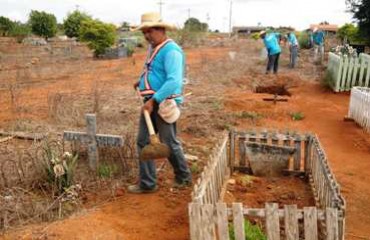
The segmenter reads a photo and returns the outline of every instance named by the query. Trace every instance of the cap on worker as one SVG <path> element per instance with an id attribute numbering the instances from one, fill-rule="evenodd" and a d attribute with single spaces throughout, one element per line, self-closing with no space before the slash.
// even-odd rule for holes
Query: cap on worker
<path id="1" fill-rule="evenodd" d="M 263 30 L 259 32 L 259 36 L 262 36 L 266 34 L 266 32 L 267 31 Z"/>
<path id="2" fill-rule="evenodd" d="M 160 103 L 159 106 L 158 114 L 161 116 L 164 121 L 170 124 L 171 124 L 177 121 L 180 116 L 180 110 L 175 100 L 173 99 L 166 99 L 166 100 Z"/>
<path id="3" fill-rule="evenodd" d="M 318 30 L 317 26 L 316 28 L 315 26 L 313 29 L 313 32 L 317 32 Z"/>
<path id="4" fill-rule="evenodd" d="M 144 13 L 141 17 L 141 24 L 136 28 L 132 30 L 137 31 L 147 28 L 158 27 L 166 28 L 164 29 L 168 30 L 175 30 L 176 28 L 176 26 L 172 24 L 164 22 L 163 22 L 161 17 L 159 13 L 155 12 L 150 12 L 148 13 Z"/>

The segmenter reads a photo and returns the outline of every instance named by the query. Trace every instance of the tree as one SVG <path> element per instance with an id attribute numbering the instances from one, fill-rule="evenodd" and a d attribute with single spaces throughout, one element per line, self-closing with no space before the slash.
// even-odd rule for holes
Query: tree
<path id="1" fill-rule="evenodd" d="M 186 20 L 184 24 L 184 29 L 190 31 L 204 31 L 204 27 L 206 27 L 196 18 L 190 18 Z M 208 30 L 208 26 L 207 24 L 207 28 Z"/>
<path id="2" fill-rule="evenodd" d="M 343 41 L 347 41 L 350 43 L 356 43 L 361 42 L 361 40 L 359 36 L 359 29 L 355 25 L 347 23 L 340 28 L 339 27 L 338 33 L 338 37 Z"/>
<path id="3" fill-rule="evenodd" d="M 354 13 L 353 19 L 354 17 L 357 21 L 360 35 L 364 38 L 367 43 L 370 44 L 370 0 L 346 0 L 346 2 L 350 12 Z"/>
<path id="4" fill-rule="evenodd" d="M 12 30 L 14 26 L 14 23 L 8 18 L 1 16 L 0 17 L 0 35 L 3 36 L 8 36 L 9 34 Z"/>
<path id="5" fill-rule="evenodd" d="M 47 39 L 55 36 L 57 31 L 57 22 L 56 17 L 52 14 L 47 13 L 43 11 L 41 12 L 33 10 L 32 10 L 29 17 L 29 21 L 28 21 L 31 27 L 32 33 L 37 34 L 35 35 L 41 36 Z"/>
<path id="6" fill-rule="evenodd" d="M 69 37 L 79 37 L 79 33 L 81 26 L 82 22 L 88 20 L 92 18 L 87 14 L 76 10 L 71 13 L 70 12 L 65 20 L 64 19 L 63 25 L 65 34 Z"/>
<path id="7" fill-rule="evenodd" d="M 9 34 L 9 35 L 17 38 L 18 40 L 18 42 L 20 42 L 26 37 L 31 34 L 31 30 L 30 25 L 19 22 L 14 22 L 13 28 Z"/>
<path id="8" fill-rule="evenodd" d="M 89 48 L 94 50 L 95 56 L 99 56 L 105 52 L 107 48 L 111 47 L 115 43 L 116 37 L 116 27 L 112 24 L 107 24 L 102 22 L 98 20 L 89 19 L 82 22 L 80 29 L 79 36 L 80 40 L 88 43 Z"/>

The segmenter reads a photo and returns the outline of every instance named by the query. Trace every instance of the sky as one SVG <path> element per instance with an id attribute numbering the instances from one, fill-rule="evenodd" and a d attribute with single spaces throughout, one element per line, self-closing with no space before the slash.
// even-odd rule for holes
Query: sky
<path id="1" fill-rule="evenodd" d="M 161 7 L 163 20 L 181 26 L 189 16 L 197 18 L 202 22 L 208 23 L 211 30 L 229 31 L 230 9 L 230 0 L 48 0 L 0 0 L 0 16 L 4 16 L 14 20 L 25 22 L 31 10 L 45 11 L 54 14 L 57 18 L 58 22 L 62 23 L 68 13 L 76 9 L 86 12 L 95 18 L 118 25 L 124 21 L 130 22 L 132 24 L 139 24 L 141 14 L 154 11 L 159 12 Z M 332 24 L 342 25 L 353 21 L 351 14 L 346 12 L 345 0 L 232 0 L 231 26 L 236 26 L 271 26 L 275 27 L 284 26 L 290 26 L 300 30 L 307 29 L 310 24 L 317 24 L 321 22 L 326 21 Z M 160 1 L 164 4 L 158 4 Z"/>

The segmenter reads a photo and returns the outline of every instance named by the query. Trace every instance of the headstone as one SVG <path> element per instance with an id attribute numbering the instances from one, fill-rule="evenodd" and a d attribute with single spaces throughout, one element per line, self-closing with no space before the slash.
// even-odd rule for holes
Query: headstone
<path id="1" fill-rule="evenodd" d="M 116 135 L 96 134 L 96 114 L 86 114 L 87 132 L 64 131 L 63 139 L 67 141 L 75 141 L 87 145 L 88 155 L 89 161 L 89 165 L 91 169 L 96 169 L 98 162 L 98 147 L 122 147 L 124 142 L 122 137 Z"/>

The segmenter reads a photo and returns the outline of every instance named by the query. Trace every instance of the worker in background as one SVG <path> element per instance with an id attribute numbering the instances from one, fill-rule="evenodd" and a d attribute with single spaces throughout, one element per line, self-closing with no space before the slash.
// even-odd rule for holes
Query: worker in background
<path id="1" fill-rule="evenodd" d="M 325 35 L 323 31 L 317 28 L 314 28 L 313 33 L 314 51 L 314 61 L 320 63 L 322 63 L 324 59 L 324 45 Z"/>
<path id="2" fill-rule="evenodd" d="M 289 32 L 287 35 L 287 41 L 289 46 L 290 54 L 290 62 L 289 67 L 291 68 L 295 68 L 297 62 L 298 52 L 299 44 L 298 46 L 298 41 L 294 33 L 295 32 Z"/>
<path id="3" fill-rule="evenodd" d="M 274 74 L 277 74 L 279 65 L 279 59 L 281 51 L 281 48 L 279 44 L 280 37 L 280 33 L 266 33 L 266 31 L 261 31 L 260 33 L 260 37 L 263 41 L 267 51 L 268 55 L 268 60 L 266 70 L 266 74 L 269 74 L 272 69 Z"/>

